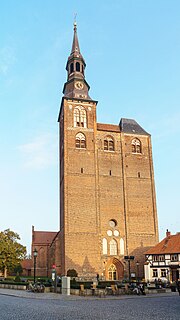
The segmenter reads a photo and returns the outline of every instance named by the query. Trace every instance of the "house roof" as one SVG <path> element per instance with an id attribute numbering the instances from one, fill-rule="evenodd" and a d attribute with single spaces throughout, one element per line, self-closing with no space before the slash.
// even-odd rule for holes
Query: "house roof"
<path id="1" fill-rule="evenodd" d="M 160 242 L 155 246 L 150 249 L 145 253 L 146 255 L 153 254 L 169 254 L 180 253 L 180 233 L 175 234 L 177 235 L 169 235 Z"/>
<path id="2" fill-rule="evenodd" d="M 25 259 L 21 261 L 21 265 L 23 269 L 31 269 L 33 264 L 32 261 L 32 259 Z"/>
<path id="3" fill-rule="evenodd" d="M 57 233 L 57 232 L 41 231 L 34 231 L 33 234 L 33 245 L 38 244 L 51 244 L 51 243 L 56 235 Z"/>
<path id="4" fill-rule="evenodd" d="M 100 131 L 105 131 L 116 132 L 120 132 L 120 128 L 119 125 L 108 124 L 98 123 L 97 124 L 97 130 Z"/>

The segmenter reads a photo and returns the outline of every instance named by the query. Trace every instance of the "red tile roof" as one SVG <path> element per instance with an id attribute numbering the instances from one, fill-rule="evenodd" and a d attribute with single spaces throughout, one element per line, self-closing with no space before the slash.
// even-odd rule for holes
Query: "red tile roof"
<path id="1" fill-rule="evenodd" d="M 52 240 L 53 240 L 57 233 L 57 232 L 40 231 L 34 231 L 33 234 L 34 238 L 33 236 L 33 242 L 34 246 L 36 244 L 51 244 Z"/>
<path id="2" fill-rule="evenodd" d="M 145 254 L 169 254 L 180 253 L 180 233 L 175 234 L 177 235 L 170 235 L 165 238 L 155 246 L 147 251 Z"/>
<path id="3" fill-rule="evenodd" d="M 97 130 L 102 131 L 118 132 L 120 132 L 120 128 L 119 125 L 107 124 L 97 123 Z"/>
<path id="4" fill-rule="evenodd" d="M 23 269 L 31 269 L 33 264 L 32 261 L 32 259 L 25 259 L 21 261 L 21 265 Z"/>

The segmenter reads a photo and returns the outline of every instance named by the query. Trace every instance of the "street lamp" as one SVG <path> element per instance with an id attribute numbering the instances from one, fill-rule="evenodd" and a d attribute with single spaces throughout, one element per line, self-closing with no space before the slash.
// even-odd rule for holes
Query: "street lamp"
<path id="1" fill-rule="evenodd" d="M 36 260 L 38 253 L 37 249 L 35 248 L 33 252 L 34 260 L 34 282 L 35 284 L 36 270 Z"/>
<path id="2" fill-rule="evenodd" d="M 128 260 L 129 277 L 129 281 L 131 282 L 131 276 L 130 265 L 130 261 L 133 260 L 134 260 L 134 256 L 124 256 L 124 258 L 127 262 Z"/>
<path id="3" fill-rule="evenodd" d="M 139 281 L 139 261 L 136 261 L 137 273 L 137 281 Z"/>

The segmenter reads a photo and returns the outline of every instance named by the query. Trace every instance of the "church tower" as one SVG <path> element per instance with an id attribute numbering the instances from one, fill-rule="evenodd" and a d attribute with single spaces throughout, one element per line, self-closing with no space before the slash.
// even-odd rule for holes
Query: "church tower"
<path id="1" fill-rule="evenodd" d="M 98 272 L 102 278 L 111 280 L 122 279 L 129 273 L 124 260 L 124 255 L 130 255 L 143 264 L 144 258 L 143 253 L 151 246 L 155 245 L 158 240 L 158 232 L 152 157 L 151 136 L 133 119 L 121 119 L 119 125 L 96 123 L 96 111 L 97 101 L 91 99 L 89 95 L 89 86 L 85 78 L 86 63 L 81 53 L 77 35 L 77 27 L 75 22 L 72 49 L 66 65 L 67 75 L 67 80 L 64 86 L 59 118 L 60 138 L 59 144 L 60 160 L 60 246 L 61 274 L 65 275 L 68 269 L 75 269 L 80 277 L 93 278 Z M 135 262 L 133 267 L 135 272 Z"/>

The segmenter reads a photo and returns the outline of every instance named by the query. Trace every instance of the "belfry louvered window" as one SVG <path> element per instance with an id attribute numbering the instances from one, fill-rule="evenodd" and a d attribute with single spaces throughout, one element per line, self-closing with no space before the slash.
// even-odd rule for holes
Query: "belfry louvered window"
<path id="1" fill-rule="evenodd" d="M 86 110 L 81 106 L 77 106 L 79 107 L 75 107 L 74 112 L 74 127 L 82 127 L 86 128 L 87 126 L 87 117 Z"/>

